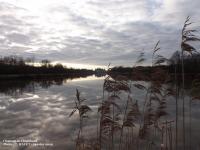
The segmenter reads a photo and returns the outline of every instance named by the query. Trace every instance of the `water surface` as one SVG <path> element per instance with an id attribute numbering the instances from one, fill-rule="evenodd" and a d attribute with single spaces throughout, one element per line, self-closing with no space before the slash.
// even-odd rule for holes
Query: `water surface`
<path id="1" fill-rule="evenodd" d="M 79 123 L 77 114 L 69 118 L 69 115 L 73 108 L 77 88 L 81 92 L 82 97 L 87 98 L 85 103 L 91 107 L 93 111 L 89 115 L 89 119 L 86 121 L 84 129 L 84 136 L 92 139 L 96 134 L 96 127 L 97 110 L 102 100 L 103 92 L 103 87 L 104 77 L 96 78 L 98 77 L 91 76 L 91 77 L 75 79 L 67 79 L 45 80 L 41 81 L 35 80 L 31 81 L 27 80 L 15 81 L 17 80 L 9 81 L 1 81 L 0 96 L 0 140 L 1 142 L 0 149 L 4 150 L 21 149 L 25 150 L 36 149 L 42 149 L 43 147 L 39 146 L 35 147 L 31 146 L 3 146 L 3 140 L 29 139 L 36 140 L 41 143 L 50 143 L 54 146 L 48 146 L 48 149 L 59 150 L 71 150 L 75 149 L 75 141 L 77 137 Z M 192 150 L 200 150 L 200 127 L 199 129 L 200 121 L 199 117 L 200 111 L 200 102 L 194 100 L 192 103 L 191 119 L 192 131 Z M 170 120 L 175 120 L 175 100 L 173 97 L 169 97 L 167 101 L 167 110 L 168 115 L 164 118 Z M 138 89 L 132 87 L 132 93 L 135 99 L 137 99 L 139 104 L 140 109 L 142 109 L 145 93 Z M 181 122 L 182 121 L 181 114 L 181 98 L 179 101 L 180 105 L 179 114 L 179 148 L 181 149 L 182 145 Z M 189 112 L 189 101 L 186 97 L 186 132 L 188 142 L 189 128 L 189 120 L 188 116 Z M 126 98 L 126 93 L 122 94 L 122 99 L 118 102 L 123 109 Z M 144 84 L 149 85 L 145 81 Z"/>

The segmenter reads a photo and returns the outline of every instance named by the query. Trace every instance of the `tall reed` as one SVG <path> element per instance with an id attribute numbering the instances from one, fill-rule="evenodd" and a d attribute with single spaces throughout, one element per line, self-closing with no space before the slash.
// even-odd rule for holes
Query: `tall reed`
<path id="1" fill-rule="evenodd" d="M 185 136 L 185 78 L 184 63 L 184 59 L 185 55 L 183 54 L 187 53 L 191 55 L 196 52 L 196 49 L 190 44 L 188 43 L 192 41 L 194 42 L 195 41 L 200 41 L 200 39 L 195 36 L 197 35 L 193 34 L 197 31 L 196 30 L 190 29 L 187 28 L 193 23 L 191 22 L 190 21 L 190 17 L 188 16 L 185 21 L 182 29 L 181 48 L 181 57 L 182 73 L 182 95 L 183 107 L 182 111 L 183 115 L 183 146 L 184 146 L 183 149 L 184 150 L 186 149 Z"/>
<path id="2" fill-rule="evenodd" d="M 79 117 L 79 129 L 78 136 L 76 142 L 76 148 L 77 150 L 81 150 L 84 149 L 84 145 L 82 133 L 83 127 L 83 122 L 84 118 L 88 118 L 87 113 L 87 112 L 91 111 L 91 108 L 88 106 L 82 103 L 87 99 L 81 98 L 80 93 L 78 89 L 76 89 L 76 99 L 74 100 L 75 104 L 74 108 L 70 114 L 69 116 L 70 118 L 73 114 L 74 115 L 75 112 L 78 111 Z"/>
<path id="3" fill-rule="evenodd" d="M 148 75 L 145 77 L 143 70 L 136 66 L 145 61 L 144 54 L 145 53 L 141 52 L 135 63 L 133 68 L 132 76 L 140 78 L 141 77 L 146 78 L 149 83 L 144 85 L 142 82 L 130 82 L 128 78 L 121 75 L 117 75 L 114 77 L 108 76 L 104 79 L 103 90 L 103 98 L 98 110 L 97 127 L 97 135 L 96 133 L 97 144 L 96 149 L 101 150 L 131 150 L 133 149 L 138 150 L 143 149 L 152 150 L 156 149 L 167 150 L 171 150 L 175 149 L 178 150 L 179 146 L 179 132 L 178 128 L 179 114 L 179 92 L 177 83 L 178 79 L 178 70 L 177 65 L 175 62 L 174 71 L 175 89 L 168 86 L 172 81 L 169 71 L 161 66 L 168 63 L 170 61 L 159 53 L 161 52 L 160 41 L 158 41 L 153 49 L 151 60 L 151 69 Z M 187 17 L 182 30 L 181 53 L 181 66 L 182 88 L 182 122 L 183 128 L 182 132 L 183 136 L 183 150 L 186 150 L 185 119 L 185 79 L 184 60 L 187 54 L 191 55 L 197 51 L 189 42 L 194 41 L 200 41 L 194 34 L 197 30 L 187 29 L 192 24 L 189 17 Z M 79 130 L 76 147 L 80 150 L 82 149 L 86 149 L 86 145 L 83 141 L 81 144 L 83 125 L 83 119 L 87 117 L 87 112 L 91 111 L 90 107 L 83 104 L 84 99 L 80 98 L 80 92 L 76 89 L 76 95 L 75 106 L 70 116 L 72 116 L 77 110 L 79 115 Z M 171 96 L 175 97 L 175 118 L 170 119 L 166 117 L 169 113 L 167 110 L 167 101 Z M 191 126 L 192 101 L 195 99 L 200 99 L 199 95 L 192 96 L 189 105 L 189 139 L 190 137 L 189 145 L 189 149 L 192 149 L 191 142 L 192 133 Z M 136 89 L 141 91 L 145 94 L 141 111 L 138 103 L 140 100 L 136 100 Z M 191 95 L 195 93 L 194 91 L 200 88 L 200 81 L 195 80 L 193 85 L 193 89 L 191 91 Z M 175 129 L 173 127 L 175 123 Z M 175 132 L 173 132 L 173 128 Z"/>

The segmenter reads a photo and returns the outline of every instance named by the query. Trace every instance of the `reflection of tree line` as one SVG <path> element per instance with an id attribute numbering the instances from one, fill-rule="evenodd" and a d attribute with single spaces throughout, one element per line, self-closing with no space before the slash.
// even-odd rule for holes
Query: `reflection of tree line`
<path id="1" fill-rule="evenodd" d="M 0 80 L 0 93 L 2 93 L 8 95 L 14 96 L 18 96 L 24 93 L 25 92 L 35 92 L 35 88 L 40 87 L 44 88 L 48 88 L 53 85 L 62 85 L 62 84 L 67 82 L 67 80 L 71 80 L 75 78 L 67 78 L 64 76 L 60 76 L 58 77 L 48 77 L 29 79 L 21 79 L 15 80 L 17 79 L 4 80 Z M 78 76 L 80 77 L 76 77 L 76 78 L 85 77 L 83 76 Z"/>
<path id="2" fill-rule="evenodd" d="M 52 65 L 50 61 L 45 59 L 41 61 L 38 66 L 38 63 L 34 61 L 34 58 L 27 58 L 25 59 L 21 57 L 17 56 L 6 56 L 4 57 L 0 57 L 0 93 L 3 93 L 9 95 L 19 95 L 23 93 L 24 92 L 32 92 L 34 91 L 36 86 L 39 86 L 43 88 L 47 88 L 54 84 L 58 85 L 62 85 L 62 83 L 69 79 L 71 79 L 85 77 L 92 75 L 94 75 L 98 77 L 103 76 L 107 73 L 104 69 L 98 68 L 94 70 L 82 69 L 78 69 L 68 68 L 59 63 Z"/>
<path id="3" fill-rule="evenodd" d="M 170 60 L 157 53 L 160 51 L 159 45 L 159 41 L 156 45 L 153 50 L 151 67 L 135 67 L 144 61 L 144 52 L 139 56 L 134 69 L 121 67 L 109 69 L 109 74 L 115 77 L 114 78 L 108 77 L 104 79 L 103 90 L 103 97 L 97 113 L 96 134 L 91 137 L 84 136 L 84 128 L 85 120 L 87 120 L 89 111 L 91 111 L 91 108 L 85 104 L 85 99 L 80 97 L 80 93 L 77 89 L 76 94 L 75 106 L 70 115 L 70 118 L 76 112 L 78 112 L 79 122 L 80 123 L 78 135 L 76 141 L 76 150 L 127 150 L 153 150 L 157 149 L 164 150 L 191 150 L 199 146 L 192 143 L 192 102 L 200 99 L 199 88 L 200 90 L 200 79 L 196 72 L 184 72 L 189 70 L 188 63 L 194 62 L 185 57 L 187 55 L 193 55 L 197 50 L 188 42 L 193 41 L 200 41 L 194 34 L 196 30 L 187 29 L 190 24 L 190 17 L 187 17 L 182 30 L 182 37 L 180 58 L 175 60 L 175 64 L 170 64 L 170 66 L 163 66 L 164 62 L 169 64 Z M 167 102 L 173 96 L 175 100 L 175 116 L 167 116 L 171 112 L 167 112 Z M 193 73 L 197 77 L 189 80 L 191 87 L 186 93 L 186 89 L 187 73 Z M 133 86 L 145 93 L 145 97 L 141 100 L 136 97 L 137 92 L 131 90 Z M 133 82 L 127 76 L 133 76 L 133 79 L 148 81 L 149 84 L 145 85 L 141 82 Z M 144 103 L 139 108 L 138 101 L 143 101 Z M 186 96 L 189 96 L 189 102 L 186 106 Z M 189 108 L 189 112 L 184 111 L 186 107 Z M 121 93 L 125 94 L 127 98 L 122 97 Z M 188 123 L 188 129 L 186 126 L 186 120 Z M 186 136 L 190 140 L 186 141 Z M 177 78 L 181 76 L 181 80 Z M 125 72 L 124 70 L 130 70 Z"/>
<path id="4" fill-rule="evenodd" d="M 143 67 L 134 68 L 134 69 L 132 68 L 127 72 L 115 71 L 112 72 L 112 71 L 108 73 L 113 79 L 117 79 L 118 75 L 126 76 L 127 80 L 138 81 L 145 81 L 149 82 L 150 81 L 149 78 L 150 74 L 151 74 L 157 70 L 157 69 L 161 68 L 166 71 L 167 71 L 166 67 L 164 66 L 162 67 L 156 67 L 153 69 L 148 69 L 151 70 L 150 72 L 148 71 L 145 72 L 144 70 L 148 70 L 146 66 L 145 69 L 141 68 Z M 200 78 L 199 74 L 189 74 L 185 75 L 185 89 L 188 90 L 192 87 L 193 81 Z M 182 82 L 182 75 L 180 74 L 176 74 L 176 81 L 175 78 L 175 74 L 173 73 L 169 73 L 169 78 L 173 81 L 169 84 L 172 86 L 175 86 L 175 83 L 181 90 Z M 138 71 L 140 72 L 140 76 L 138 76 L 136 75 Z"/>
<path id="5" fill-rule="evenodd" d="M 59 63 L 52 65 L 50 61 L 46 59 L 42 60 L 38 65 L 38 62 L 35 62 L 34 58 L 27 58 L 25 59 L 21 57 L 17 56 L 7 56 L 3 57 L 0 57 L 0 92 L 3 93 L 10 95 L 17 95 L 21 94 L 26 91 L 33 92 L 35 88 L 35 86 L 40 86 L 43 88 L 47 88 L 51 86 L 52 84 L 56 84 L 61 85 L 65 80 L 70 79 L 85 77 L 95 74 L 97 76 L 104 76 L 106 73 L 104 69 L 98 68 L 94 70 L 84 69 L 78 69 L 68 68 Z M 6 79 L 6 81 L 3 80 Z"/>

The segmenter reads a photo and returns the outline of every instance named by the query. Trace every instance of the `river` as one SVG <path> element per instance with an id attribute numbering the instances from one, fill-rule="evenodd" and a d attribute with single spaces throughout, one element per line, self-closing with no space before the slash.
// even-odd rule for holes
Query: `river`
<path id="1" fill-rule="evenodd" d="M 103 95 L 103 89 L 104 77 L 99 77 L 91 76 L 86 78 L 53 80 L 37 81 L 20 80 L 0 81 L 1 88 L 0 89 L 0 142 L 1 140 L 0 149 L 3 150 L 22 150 L 43 149 L 45 145 L 46 149 L 59 150 L 71 150 L 75 149 L 75 146 L 77 135 L 79 128 L 79 122 L 78 115 L 76 114 L 70 117 L 69 116 L 75 105 L 74 101 L 76 98 L 76 88 L 80 91 L 82 97 L 86 99 L 85 103 L 93 110 L 89 113 L 89 117 L 85 123 L 84 128 L 84 136 L 91 140 L 96 134 L 97 128 L 96 124 L 97 118 L 97 112 L 98 108 L 101 103 Z M 200 101 L 192 101 L 191 106 L 191 113 L 190 115 L 189 100 L 187 97 L 186 102 L 185 115 L 186 125 L 185 129 L 186 133 L 186 146 L 189 146 L 190 141 L 189 137 L 191 136 L 191 150 L 200 150 L 200 121 L 199 117 L 200 113 Z M 167 106 L 166 110 L 167 114 L 164 119 L 175 121 L 175 101 L 174 97 L 169 97 L 167 101 Z M 145 92 L 132 87 L 134 98 L 138 100 L 138 104 L 141 111 L 144 103 Z M 179 99 L 180 107 L 179 111 L 178 136 L 179 149 L 182 149 L 182 128 L 181 99 Z M 123 108 L 124 106 L 123 98 L 126 99 L 126 92 L 122 97 L 122 99 L 119 103 Z M 172 130 L 175 131 L 175 122 L 172 125 Z M 149 83 L 142 82 L 147 85 Z M 173 138 L 176 135 L 172 134 Z M 188 128 L 191 125 L 191 129 Z M 190 120 L 191 124 L 189 124 Z M 15 141 L 20 140 L 22 141 Z"/>

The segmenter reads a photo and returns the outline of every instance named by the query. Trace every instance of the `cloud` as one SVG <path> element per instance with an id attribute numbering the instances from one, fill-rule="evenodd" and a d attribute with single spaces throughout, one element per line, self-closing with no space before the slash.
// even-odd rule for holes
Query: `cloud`
<path id="1" fill-rule="evenodd" d="M 169 25 L 174 25 L 180 27 L 178 28 L 182 27 L 183 23 L 185 20 L 187 16 L 191 16 L 195 23 L 195 21 L 199 21 L 198 22 L 200 21 L 199 18 L 200 11 L 198 8 L 200 5 L 200 1 L 198 0 L 193 0 L 192 2 L 188 0 L 166 0 L 161 3 L 160 7 L 159 7 L 155 10 L 154 17 L 153 15 L 154 20 L 159 21 L 164 24 Z M 198 25 L 200 25 L 199 22 Z"/>
<path id="2" fill-rule="evenodd" d="M 142 49 L 146 54 L 147 58 L 151 56 L 151 51 L 157 41 L 161 41 L 162 54 L 168 57 L 176 50 L 180 49 L 180 35 L 182 26 L 186 16 L 190 15 L 196 23 L 195 26 L 199 25 L 198 17 L 200 13 L 198 7 L 200 4 L 199 0 L 194 0 L 192 3 L 188 0 L 168 0 L 164 1 L 158 0 L 143 0 L 139 1 L 125 0 L 111 0 L 105 1 L 97 0 L 69 1 L 60 0 L 56 3 L 51 0 L 43 1 L 40 6 L 36 5 L 37 1 L 28 3 L 24 0 L 19 0 L 18 3 L 11 1 L 8 3 L 4 0 L 0 0 L 0 30 L 1 34 L 0 39 L 0 50 L 2 55 L 18 54 L 24 56 L 34 56 L 38 59 L 48 58 L 54 61 L 58 61 L 83 64 L 104 65 L 110 62 L 114 65 L 132 65 Z"/>
<path id="3" fill-rule="evenodd" d="M 29 44 L 30 43 L 30 39 L 29 36 L 23 35 L 25 34 L 16 33 L 12 33 L 7 35 L 7 40 L 8 38 L 10 42 L 22 44 Z"/>

